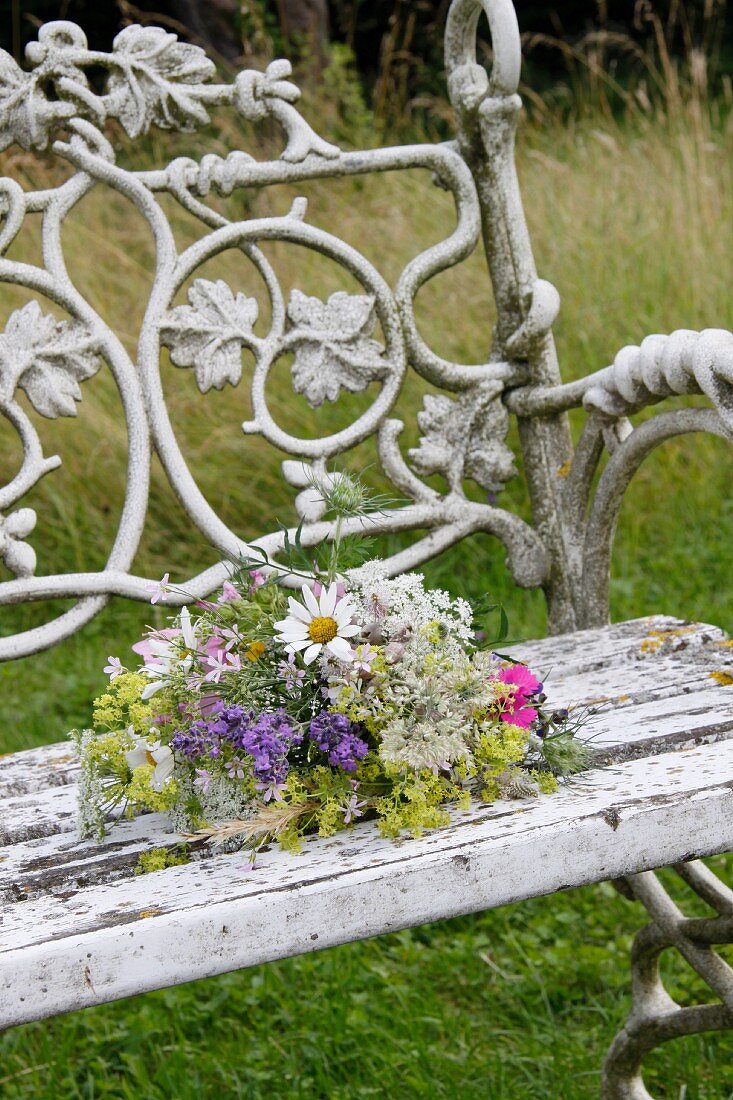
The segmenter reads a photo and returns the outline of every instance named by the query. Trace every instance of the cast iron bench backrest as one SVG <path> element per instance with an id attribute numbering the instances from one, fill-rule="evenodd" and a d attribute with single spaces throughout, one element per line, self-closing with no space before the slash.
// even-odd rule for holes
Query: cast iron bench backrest
<path id="1" fill-rule="evenodd" d="M 577 382 L 561 384 L 551 330 L 560 302 L 554 286 L 537 277 L 515 173 L 513 144 L 519 112 L 520 39 L 511 0 L 452 0 L 444 41 L 449 91 L 456 115 L 457 142 L 343 152 L 317 135 L 297 111 L 288 62 L 274 61 L 264 73 L 246 70 L 228 84 L 215 83 L 213 66 L 202 50 L 157 27 L 129 26 L 118 35 L 109 54 L 90 50 L 81 28 L 69 22 L 48 23 L 27 50 L 29 72 L 4 53 L 0 59 L 0 146 L 50 151 L 74 170 L 61 184 L 28 193 L 9 177 L 0 181 L 0 280 L 27 288 L 33 299 L 10 316 L 0 342 L 0 411 L 23 442 L 23 463 L 0 491 L 0 554 L 14 578 L 0 583 L 0 605 L 74 596 L 74 608 L 40 626 L 0 640 L 0 659 L 21 657 L 55 644 L 89 622 L 114 594 L 147 601 L 150 581 L 132 570 L 147 508 L 152 444 L 185 511 L 221 559 L 238 559 L 247 547 L 205 500 L 181 452 L 166 408 L 159 369 L 163 344 L 177 367 L 192 368 L 201 391 L 241 382 L 243 349 L 251 354 L 252 419 L 242 426 L 288 454 L 282 473 L 296 491 L 305 545 L 318 543 L 330 534 L 313 482 L 337 476 L 338 457 L 373 435 L 384 471 L 406 504 L 373 517 L 376 532 L 425 532 L 388 560 L 393 573 L 418 565 L 473 532 L 489 532 L 503 542 L 515 583 L 546 590 L 551 632 L 606 623 L 609 566 L 615 521 L 624 490 L 644 457 L 661 442 L 680 433 L 703 430 L 729 438 L 733 433 L 733 335 L 718 329 L 650 337 L 638 348 L 624 348 L 611 366 Z M 18 390 L 43 417 L 73 416 L 83 383 L 105 364 L 115 378 L 128 430 L 129 458 L 125 500 L 114 545 L 103 571 L 36 577 L 31 535 L 37 517 L 21 500 L 61 459 L 46 454 Z M 454 232 L 407 263 L 393 290 L 357 250 L 308 221 L 305 200 L 297 199 L 285 215 L 229 221 L 205 200 L 245 188 L 416 168 L 428 169 L 455 200 Z M 65 220 L 93 187 L 113 189 L 146 219 L 155 242 L 155 274 L 134 361 L 66 269 L 61 235 Z M 496 303 L 497 320 L 487 361 L 468 365 L 446 361 L 429 349 L 418 331 L 412 305 L 424 283 L 469 255 L 483 237 Z M 152 128 L 199 130 L 220 105 L 253 122 L 274 120 L 283 130 L 285 146 L 278 160 L 257 161 L 243 151 L 195 160 L 182 157 L 154 172 L 122 169 L 102 128 L 112 118 L 134 139 Z M 373 401 L 348 427 L 319 439 L 297 438 L 276 423 L 267 398 L 270 368 L 288 352 L 295 390 L 312 406 L 372 387 Z M 288 242 L 321 253 L 350 272 L 363 289 L 357 294 L 335 293 L 325 301 L 294 291 L 286 301 L 267 255 L 268 242 Z M 463 492 L 469 478 L 494 495 L 517 472 L 506 439 L 510 413 L 517 415 L 534 526 L 494 503 L 478 503 Z M 202 265 L 226 250 L 241 250 L 259 275 L 271 300 L 269 330 L 257 322 L 257 303 L 238 287 L 198 275 Z M 406 461 L 398 440 L 404 424 L 389 415 L 409 370 L 446 393 L 425 398 L 417 419 L 423 437 Z M 705 393 L 713 406 L 663 412 L 632 429 L 628 415 L 670 394 Z M 159 196 L 170 195 L 200 222 L 201 238 L 179 251 Z M 24 224 L 35 216 L 42 220 L 42 261 L 37 264 L 6 258 L 7 250 Z M 222 583 L 229 567 L 223 562 L 181 583 L 185 592 L 201 598 Z M 476 61 L 476 30 L 483 10 L 490 24 L 494 63 L 489 74 Z M 580 405 L 588 411 L 585 428 L 574 452 L 565 412 Z M 275 557 L 284 535 L 276 530 L 257 541 Z M 105 91 L 88 81 L 90 68 L 107 71 Z M 424 478 L 442 474 L 446 489 L 438 493 Z M 594 479 L 605 448 L 612 453 L 597 483 Z M 170 591 L 162 601 L 174 606 L 185 597 Z"/>

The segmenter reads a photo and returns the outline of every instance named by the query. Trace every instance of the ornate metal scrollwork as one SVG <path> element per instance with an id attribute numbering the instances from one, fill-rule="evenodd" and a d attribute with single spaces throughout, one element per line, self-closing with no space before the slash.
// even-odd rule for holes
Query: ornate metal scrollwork
<path id="1" fill-rule="evenodd" d="M 733 1027 L 733 969 L 714 949 L 715 945 L 733 943 L 733 893 L 700 860 L 676 865 L 673 869 L 685 883 L 716 915 L 703 918 L 686 917 L 653 872 L 644 872 L 620 881 L 617 886 L 623 894 L 642 903 L 652 919 L 636 936 L 632 953 L 632 1009 L 623 1029 L 616 1038 L 607 1056 L 603 1071 L 602 1100 L 652 1100 L 643 1082 L 641 1068 L 644 1057 L 661 1044 L 676 1038 Z M 681 1007 L 667 992 L 660 976 L 659 961 L 664 951 L 673 947 L 719 998 L 719 1003 Z"/>
<path id="2" fill-rule="evenodd" d="M 247 70 L 228 84 L 215 83 L 213 66 L 202 51 L 160 28 L 127 27 L 107 53 L 89 50 L 81 28 L 67 22 L 48 23 L 28 49 L 29 72 L 0 55 L 0 145 L 53 150 L 75 173 L 56 187 L 27 195 L 12 179 L 0 180 L 0 280 L 19 284 L 65 312 L 60 321 L 34 300 L 11 316 L 0 340 L 0 411 L 24 444 L 23 466 L 0 491 L 2 559 L 17 579 L 0 583 L 0 604 L 70 595 L 82 601 L 72 612 L 11 642 L 0 640 L 0 658 L 32 652 L 64 637 L 96 613 L 111 593 L 144 599 L 148 581 L 130 572 L 145 513 L 149 472 L 148 432 L 184 509 L 219 554 L 236 559 L 246 547 L 203 498 L 170 423 L 159 373 L 161 347 L 168 347 L 174 365 L 191 369 L 202 392 L 243 383 L 245 354 L 254 415 L 242 427 L 328 475 L 328 463 L 375 434 L 384 471 L 411 503 L 373 521 L 376 531 L 428 530 L 389 563 L 392 569 L 411 567 L 470 532 L 487 531 L 503 540 L 516 583 L 546 587 L 552 630 L 599 624 L 607 618 L 607 581 L 615 517 L 623 491 L 644 456 L 663 439 L 687 430 L 730 432 L 733 417 L 731 335 L 720 330 L 649 337 L 638 349 L 624 349 L 611 366 L 577 383 L 561 384 L 550 329 L 559 308 L 558 292 L 535 271 L 514 168 L 513 146 L 518 110 L 519 41 L 510 0 L 454 0 L 445 30 L 449 85 L 458 120 L 458 143 L 343 152 L 318 136 L 299 114 L 288 62 L 274 61 L 264 73 Z M 119 386 L 130 438 L 129 480 L 118 536 L 103 572 L 36 578 L 29 509 L 17 509 L 23 495 L 62 460 L 44 455 L 35 426 L 15 397 L 21 388 L 41 416 L 73 415 L 81 384 L 105 362 Z M 411 260 L 392 289 L 366 259 L 338 238 L 308 223 L 306 201 L 298 198 L 285 216 L 230 221 L 205 200 L 237 189 L 418 167 L 428 170 L 455 198 L 456 226 L 448 237 Z M 77 290 L 65 268 L 61 238 L 63 221 L 93 187 L 111 187 L 146 218 L 157 247 L 155 276 L 134 365 L 116 336 Z M 469 254 L 483 234 L 498 310 L 492 352 L 485 363 L 458 364 L 445 361 L 424 344 L 414 319 L 413 302 L 422 284 Z M 120 168 L 101 124 L 113 117 L 132 138 L 156 127 L 189 131 L 204 126 L 217 106 L 233 109 L 252 122 L 272 118 L 284 129 L 285 147 L 279 159 L 259 162 L 246 152 L 177 159 L 161 170 L 137 171 Z M 281 428 L 271 413 L 267 381 L 276 362 L 290 353 L 292 386 L 314 409 L 349 392 L 376 392 L 371 404 L 353 423 L 324 439 L 299 438 Z M 349 272 L 360 286 L 358 293 L 335 292 L 326 302 L 294 290 L 286 301 L 265 251 L 273 240 L 319 252 Z M 428 396 L 417 418 L 423 437 L 405 461 L 398 442 L 402 425 L 389 416 L 408 368 L 451 395 Z M 517 471 L 506 443 L 508 411 L 517 413 L 536 527 L 493 505 L 493 497 Z M 239 287 L 200 275 L 201 265 L 232 249 L 249 259 L 270 300 L 270 331 L 263 332 L 256 299 Z M 632 428 L 628 416 L 669 394 L 707 393 L 716 411 L 682 410 Z M 6 250 L 32 215 L 41 216 L 44 263 L 38 266 L 7 259 Z M 180 253 L 158 195 L 170 194 L 201 224 L 201 238 Z M 495 62 L 489 75 L 475 60 L 475 32 L 481 11 L 489 17 Z M 186 591 L 202 596 L 223 579 L 228 567 L 221 563 L 185 581 Z M 563 413 L 582 404 L 589 410 L 588 426 L 574 453 Z M 476 504 L 463 493 L 466 478 L 485 488 L 492 503 Z M 306 544 L 329 535 L 321 520 L 302 534 Z M 594 491 L 595 471 L 605 446 L 614 453 Z M 103 90 L 87 78 L 90 67 L 107 73 Z M 274 532 L 257 541 L 276 552 L 281 534 Z M 436 474 L 446 481 L 443 494 L 423 480 Z"/>
<path id="3" fill-rule="evenodd" d="M 55 643 L 89 620 L 113 593 L 145 600 L 148 580 L 131 572 L 147 504 L 150 459 L 148 433 L 183 507 L 221 557 L 236 560 L 247 548 L 204 499 L 181 451 L 168 415 L 159 370 L 163 346 L 176 366 L 191 369 L 201 392 L 242 384 L 246 354 L 253 415 L 243 426 L 293 457 L 283 467 L 302 507 L 307 493 L 295 468 L 323 477 L 338 476 L 328 463 L 375 434 L 384 470 L 409 503 L 368 521 L 376 532 L 428 530 L 388 563 L 394 571 L 415 565 L 473 531 L 488 531 L 504 542 L 517 583 L 534 586 L 547 581 L 548 558 L 540 536 L 521 519 L 493 505 L 493 497 L 517 471 L 505 441 L 509 421 L 501 399 L 507 382 L 524 377 L 522 364 L 495 351 L 486 363 L 463 365 L 444 361 L 423 343 L 413 316 L 413 301 L 423 283 L 471 253 L 480 237 L 482 211 L 471 171 L 456 150 L 443 144 L 345 153 L 316 135 L 295 108 L 299 94 L 286 61 L 273 62 L 265 72 L 243 71 L 229 84 L 214 83 L 214 67 L 201 50 L 158 28 L 128 27 L 117 36 L 109 53 L 90 50 L 81 28 L 64 21 L 45 25 L 27 51 L 30 71 L 21 70 L 8 55 L 0 55 L 0 145 L 49 150 L 72 166 L 73 175 L 55 187 L 27 194 L 12 180 L 0 181 L 0 281 L 19 284 L 37 297 L 11 316 L 0 340 L 0 411 L 20 437 L 25 452 L 21 469 L 0 491 L 0 557 L 17 578 L 0 583 L 0 604 L 76 596 L 76 607 L 46 625 L 0 642 L 0 659 L 21 656 Z M 35 426 L 15 397 L 23 388 L 37 414 L 50 417 L 74 415 L 83 381 L 107 363 L 119 387 L 129 434 L 129 466 L 125 502 L 117 539 L 102 572 L 35 577 L 35 553 L 27 540 L 36 518 L 30 509 L 17 507 L 23 495 L 62 460 L 45 456 Z M 231 221 L 205 201 L 211 193 L 226 195 L 239 188 L 417 167 L 426 169 L 455 197 L 456 227 L 448 238 L 414 257 L 392 290 L 362 254 L 308 221 L 305 200 L 298 199 L 285 216 Z M 111 187 L 147 219 L 156 247 L 155 275 L 134 364 L 117 337 L 80 294 L 66 270 L 60 231 L 66 217 L 93 187 Z M 114 118 L 131 138 L 154 128 L 192 130 L 205 125 L 215 107 L 230 107 L 252 122 L 273 118 L 285 131 L 285 147 L 279 159 L 259 162 L 243 150 L 196 161 L 180 157 L 160 171 L 122 169 L 101 126 Z M 314 409 L 347 393 L 368 391 L 373 400 L 352 424 L 321 439 L 300 438 L 283 429 L 272 415 L 268 394 L 268 375 L 283 355 L 290 355 L 292 388 Z M 361 286 L 357 293 L 335 292 L 325 301 L 294 290 L 286 301 L 265 250 L 271 240 L 317 251 L 347 270 Z M 417 419 L 424 435 L 406 463 L 398 442 L 403 425 L 389 415 L 409 367 L 457 397 L 430 397 Z M 202 264 L 233 248 L 246 255 L 264 285 L 270 304 L 269 331 L 264 332 L 256 299 L 238 287 L 199 274 Z M 203 232 L 196 242 L 180 252 L 157 194 L 168 193 L 199 220 Z M 41 216 L 44 262 L 37 266 L 7 259 L 6 249 L 32 214 Z M 187 593 L 203 596 L 223 581 L 230 566 L 224 561 L 183 582 Z M 328 538 L 332 527 L 311 509 L 301 534 L 305 545 Z M 517 337 L 516 348 L 525 349 L 545 314 L 534 308 Z M 473 479 L 491 494 L 492 503 L 475 503 L 464 495 L 464 479 Z M 283 535 L 275 530 L 257 542 L 275 554 Z M 438 472 L 448 489 L 442 494 L 423 479 Z M 62 321 L 44 310 L 39 295 L 67 314 Z M 103 89 L 87 78 L 92 67 L 107 74 Z"/>
<path id="4" fill-rule="evenodd" d="M 507 405 L 521 416 L 548 418 L 573 407 L 584 407 L 590 414 L 577 449 L 560 473 L 558 493 L 565 510 L 567 529 L 572 530 L 576 548 L 577 621 L 580 626 L 599 626 L 608 621 L 608 592 L 612 550 L 617 518 L 625 492 L 643 461 L 656 447 L 675 436 L 702 431 L 733 441 L 733 333 L 720 329 L 708 329 L 699 333 L 686 330 L 647 337 L 639 347 L 624 347 L 611 365 L 574 383 L 552 387 L 517 388 L 506 396 Z M 669 397 L 695 394 L 708 397 L 713 408 L 685 408 L 661 412 L 634 427 L 628 417 Z M 604 449 L 610 452 L 609 460 L 596 482 L 596 474 Z"/>

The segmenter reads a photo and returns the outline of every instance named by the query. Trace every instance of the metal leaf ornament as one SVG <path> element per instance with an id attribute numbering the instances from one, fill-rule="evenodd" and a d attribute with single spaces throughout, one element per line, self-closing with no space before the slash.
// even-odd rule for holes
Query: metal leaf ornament
<path id="1" fill-rule="evenodd" d="M 362 391 L 373 381 L 384 378 L 390 368 L 382 355 L 383 346 L 371 338 L 375 323 L 374 297 L 366 295 L 351 295 L 341 291 L 332 294 L 325 303 L 318 298 L 306 296 L 301 291 L 293 290 L 286 313 L 290 324 L 288 344 L 295 352 L 292 368 L 293 389 L 302 394 L 312 407 L 319 407 L 325 400 L 336 401 L 342 389 L 353 393 Z"/>
<path id="2" fill-rule="evenodd" d="M 464 478 L 470 478 L 489 492 L 498 492 L 516 473 L 513 455 L 504 442 L 508 429 L 508 415 L 494 388 L 489 386 L 483 395 L 479 387 L 455 400 L 442 396 L 425 396 L 423 409 L 417 416 L 422 435 L 418 447 L 410 450 L 409 456 L 414 469 L 422 475 L 443 474 L 454 491 L 460 492 Z"/>
<path id="3" fill-rule="evenodd" d="M 78 109 L 75 103 L 59 99 L 51 100 L 46 98 L 41 84 L 35 75 L 24 71 L 6 51 L 0 49 L 0 150 L 4 150 L 17 141 L 24 149 L 44 148 L 48 145 L 50 132 L 56 122 L 74 117 Z"/>
<path id="4" fill-rule="evenodd" d="M 200 101 L 185 87 L 207 81 L 214 75 L 215 67 L 199 47 L 178 41 L 176 36 L 159 27 L 129 26 L 114 38 L 112 56 L 117 63 L 110 71 L 107 87 L 112 99 L 107 111 L 116 116 L 131 138 L 146 132 L 153 124 L 165 129 L 191 130 L 209 120 L 208 113 Z"/>
<path id="5" fill-rule="evenodd" d="M 236 387 L 240 380 L 242 372 L 241 347 L 251 339 L 258 312 L 257 301 L 239 292 L 235 294 L 223 279 L 215 281 L 197 279 L 188 292 L 189 305 L 176 306 L 164 319 L 162 340 L 171 350 L 171 359 L 178 367 L 193 367 L 199 389 L 204 393 L 211 389 L 222 389 L 227 382 Z"/>
<path id="6" fill-rule="evenodd" d="M 93 338 L 86 326 L 77 321 L 59 321 L 51 315 L 43 313 L 38 302 L 32 301 L 10 315 L 4 334 L 0 334 L 0 395 L 9 401 L 17 385 L 24 390 L 35 409 L 47 418 L 76 415 L 76 404 L 82 397 L 79 383 L 95 374 L 100 366 Z"/>

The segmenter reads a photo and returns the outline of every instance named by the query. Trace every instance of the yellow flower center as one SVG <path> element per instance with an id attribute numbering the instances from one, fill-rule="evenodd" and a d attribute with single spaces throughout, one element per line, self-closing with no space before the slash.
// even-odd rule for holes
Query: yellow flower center
<path id="1" fill-rule="evenodd" d="M 247 659 L 252 662 L 256 662 L 265 650 L 265 645 L 260 641 L 255 641 L 250 643 L 245 653 Z"/>
<path id="2" fill-rule="evenodd" d="M 152 753 L 149 749 L 146 749 L 146 758 L 149 765 L 154 768 L 158 765 Z"/>
<path id="3" fill-rule="evenodd" d="M 336 621 L 330 617 L 314 617 L 308 628 L 308 634 L 314 643 L 325 644 L 329 642 L 337 635 L 338 629 Z"/>

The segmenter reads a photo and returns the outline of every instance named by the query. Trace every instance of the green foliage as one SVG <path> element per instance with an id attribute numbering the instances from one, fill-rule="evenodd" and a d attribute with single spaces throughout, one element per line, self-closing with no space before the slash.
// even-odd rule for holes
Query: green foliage
<path id="1" fill-rule="evenodd" d="M 547 736 L 543 739 L 540 751 L 545 762 L 552 773 L 556 775 L 572 775 L 583 771 L 589 766 L 593 753 L 592 746 L 574 737 L 570 733 L 558 732 Z"/>
<path id="2" fill-rule="evenodd" d="M 418 776 L 399 776 L 394 778 L 389 794 L 380 799 L 377 805 L 380 831 L 387 836 L 396 837 L 404 830 L 414 837 L 420 837 L 425 830 L 447 825 L 451 817 L 443 803 L 448 799 L 465 800 L 465 795 L 459 786 L 442 775 L 435 775 L 427 771 Z"/>
<path id="3" fill-rule="evenodd" d="M 356 145 L 370 144 L 373 140 L 375 121 L 373 112 L 367 104 L 363 86 L 356 68 L 354 54 L 348 45 L 333 42 L 328 49 L 328 63 L 323 72 L 319 92 L 319 99 L 337 109 L 330 128 L 332 138 L 335 142 Z"/>
<path id="4" fill-rule="evenodd" d="M 551 771 L 531 771 L 532 777 L 536 782 L 541 793 L 553 794 L 557 789 L 558 783 L 556 777 Z"/>
<path id="5" fill-rule="evenodd" d="M 526 749 L 528 737 L 527 731 L 515 726 L 506 726 L 501 734 L 490 728 L 482 731 L 478 736 L 474 752 L 477 763 L 491 774 L 498 774 L 511 764 L 519 762 L 524 755 Z"/>
<path id="6" fill-rule="evenodd" d="M 105 692 L 95 699 L 93 713 L 94 726 L 103 729 L 116 730 L 132 726 L 136 734 L 146 735 L 153 720 L 153 714 L 158 712 L 149 703 L 141 701 L 140 696 L 142 689 L 149 682 L 143 673 L 126 672 L 116 677 L 109 685 Z M 161 700 L 157 699 L 156 708 L 160 708 Z"/>
<path id="7" fill-rule="evenodd" d="M 172 778 L 167 781 L 160 791 L 156 790 L 152 784 L 154 769 L 149 765 L 142 765 L 132 770 L 130 782 L 125 791 L 126 796 L 129 801 L 128 808 L 128 816 L 141 809 L 146 809 L 152 812 L 168 812 L 175 806 L 178 794 L 178 783 L 176 779 Z"/>
<path id="8" fill-rule="evenodd" d="M 171 867 L 185 865 L 190 862 L 190 856 L 185 846 L 169 848 L 154 848 L 140 854 L 135 870 L 135 875 L 143 875 Z"/>
<path id="9" fill-rule="evenodd" d="M 133 747 L 134 740 L 125 729 L 109 733 L 102 733 L 91 739 L 87 737 L 84 741 L 84 758 L 93 769 L 104 765 L 110 774 L 116 775 L 121 783 L 127 783 L 130 778 L 130 771 L 124 754 Z M 77 731 L 72 731 L 71 737 L 79 748 L 82 743 L 82 735 Z"/>

